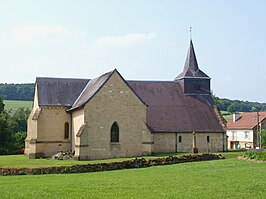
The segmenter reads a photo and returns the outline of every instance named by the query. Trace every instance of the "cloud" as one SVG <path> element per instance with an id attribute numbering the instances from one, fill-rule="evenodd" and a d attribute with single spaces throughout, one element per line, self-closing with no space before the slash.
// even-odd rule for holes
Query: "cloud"
<path id="1" fill-rule="evenodd" d="M 131 33 L 121 36 L 111 36 L 101 37 L 96 40 L 96 44 L 100 46 L 117 46 L 124 47 L 130 45 L 135 44 L 152 41 L 153 40 L 156 38 L 157 34 L 155 33 L 150 33 L 146 34 L 142 33 Z"/>
<path id="2" fill-rule="evenodd" d="M 11 39 L 15 41 L 24 42 L 32 41 L 42 39 L 54 34 L 58 33 L 66 31 L 64 30 L 66 29 L 62 26 L 58 25 L 43 25 L 31 26 L 25 25 L 21 25 L 14 28 L 11 34 Z"/>

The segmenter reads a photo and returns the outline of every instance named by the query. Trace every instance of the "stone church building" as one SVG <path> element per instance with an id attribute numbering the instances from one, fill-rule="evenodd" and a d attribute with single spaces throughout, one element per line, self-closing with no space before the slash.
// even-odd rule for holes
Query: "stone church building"
<path id="1" fill-rule="evenodd" d="M 220 111 L 215 107 L 210 90 L 210 77 L 200 70 L 197 63 L 192 41 L 191 40 L 183 72 L 172 81 L 127 81 L 116 69 L 93 79 L 49 78 L 36 77 L 33 108 L 28 120 L 28 130 L 25 142 L 25 153 L 33 158 L 53 155 L 60 151 L 70 151 L 75 152 L 75 158 L 79 160 L 84 159 L 101 159 L 105 158 L 138 156 L 160 152 L 191 152 L 194 142 L 199 152 L 214 152 L 226 150 L 226 136 Z"/>

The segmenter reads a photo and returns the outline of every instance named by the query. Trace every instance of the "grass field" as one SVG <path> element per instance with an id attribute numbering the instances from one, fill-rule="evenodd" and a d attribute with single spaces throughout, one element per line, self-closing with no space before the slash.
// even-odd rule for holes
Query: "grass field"
<path id="1" fill-rule="evenodd" d="M 31 109 L 32 107 L 32 101 L 24 101 L 8 100 L 4 100 L 5 108 L 9 113 L 13 113 L 19 108 L 23 107 Z"/>
<path id="2" fill-rule="evenodd" d="M 227 111 L 221 111 L 222 114 L 225 120 L 228 121 L 232 118 L 232 113 L 231 113 Z"/>
<path id="3" fill-rule="evenodd" d="M 265 185 L 266 187 L 266 164 L 247 161 L 241 161 L 234 158 L 229 159 L 201 162 L 185 163 L 173 165 L 145 168 L 93 173 L 73 174 L 44 175 L 34 176 L 0 176 L 0 197 L 3 198 L 265 198 L 266 192 Z"/>

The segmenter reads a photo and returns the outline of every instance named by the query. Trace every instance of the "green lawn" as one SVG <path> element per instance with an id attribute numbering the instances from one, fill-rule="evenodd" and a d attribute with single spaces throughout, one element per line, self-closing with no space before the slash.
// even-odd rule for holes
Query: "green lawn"
<path id="1" fill-rule="evenodd" d="M 265 198 L 266 192 L 266 164 L 247 161 L 241 161 L 234 158 L 202 162 L 185 163 L 173 165 L 136 169 L 92 173 L 74 174 L 43 175 L 35 176 L 0 176 L 0 197 L 3 198 Z"/>
<path id="2" fill-rule="evenodd" d="M 8 100 L 4 100 L 5 108 L 9 113 L 13 113 L 19 108 L 23 107 L 31 109 L 32 107 L 32 101 L 24 101 Z"/>

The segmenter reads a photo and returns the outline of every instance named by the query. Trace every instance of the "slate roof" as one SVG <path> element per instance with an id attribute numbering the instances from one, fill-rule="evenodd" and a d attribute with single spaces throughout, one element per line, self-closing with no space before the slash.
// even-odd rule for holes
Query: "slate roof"
<path id="1" fill-rule="evenodd" d="M 76 109 L 77 108 L 83 105 L 91 99 L 99 90 L 109 78 L 113 72 L 116 70 L 109 72 L 102 75 L 94 79 L 90 80 L 86 86 L 77 98 L 72 106 L 70 110 Z"/>
<path id="2" fill-rule="evenodd" d="M 89 81 L 89 79 L 82 79 L 60 78 L 52 78 L 38 77 L 36 78 L 36 82 L 38 93 L 38 102 L 41 107 L 41 105 L 58 106 L 66 106 L 71 107 L 86 85 Z"/>
<path id="3" fill-rule="evenodd" d="M 257 126 L 258 122 L 257 112 L 243 112 L 245 113 L 240 113 L 240 118 L 235 122 L 233 122 L 233 119 L 230 119 L 227 124 L 227 129 L 230 130 L 244 130 L 242 129 L 250 130 L 254 129 Z M 259 122 L 262 122 L 266 117 L 266 112 L 259 112 Z"/>
<path id="4" fill-rule="evenodd" d="M 183 72 L 176 77 L 175 80 L 177 80 L 185 78 L 205 78 L 210 79 L 210 77 L 204 73 L 204 72 L 199 69 L 197 61 L 196 56 L 194 49 L 192 40 L 190 40 L 189 50 L 188 51 L 184 67 Z"/>
<path id="5" fill-rule="evenodd" d="M 192 96 L 184 95 L 181 86 L 178 82 L 172 81 L 167 82 L 165 81 L 127 81 L 131 87 L 143 100 L 148 105 L 147 118 L 147 124 L 153 132 L 224 132 L 223 128 L 220 124 L 218 118 L 215 113 L 213 107 L 214 103 L 211 96 L 202 96 L 198 95 Z"/>

